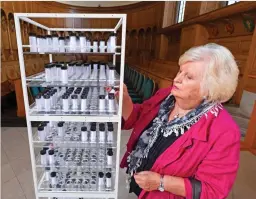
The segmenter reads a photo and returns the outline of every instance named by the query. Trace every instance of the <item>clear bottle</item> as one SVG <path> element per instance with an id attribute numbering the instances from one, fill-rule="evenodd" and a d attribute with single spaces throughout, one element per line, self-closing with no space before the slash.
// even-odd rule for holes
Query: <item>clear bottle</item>
<path id="1" fill-rule="evenodd" d="M 84 34 L 82 32 L 80 35 L 80 50 L 81 48 L 80 52 L 86 52 L 86 38 Z"/>
<path id="2" fill-rule="evenodd" d="M 59 37 L 59 52 L 65 52 L 65 42 L 64 37 Z"/>
<path id="3" fill-rule="evenodd" d="M 37 52 L 37 38 L 35 33 L 29 33 L 29 38 L 30 52 Z"/>
<path id="4" fill-rule="evenodd" d="M 105 124 L 104 123 L 100 123 L 99 126 L 99 142 L 104 143 L 105 143 L 105 139 L 106 135 L 105 130 Z"/>
<path id="5" fill-rule="evenodd" d="M 41 165 L 46 166 L 47 165 L 47 161 L 46 152 L 45 150 L 41 150 L 40 152 L 41 160 Z"/>
<path id="6" fill-rule="evenodd" d="M 56 34 L 52 35 L 52 40 L 53 52 L 59 52 L 59 43 L 58 36 L 59 35 Z"/>
<path id="7" fill-rule="evenodd" d="M 67 66 L 62 66 L 61 69 L 61 81 L 63 84 L 67 84 L 68 82 L 68 70 Z"/>
<path id="8" fill-rule="evenodd" d="M 107 154 L 107 165 L 110 166 L 113 164 L 113 151 L 110 147 L 110 149 L 108 149 Z"/>
<path id="9" fill-rule="evenodd" d="M 53 48 L 52 50 L 53 45 L 52 40 L 52 36 L 51 35 L 47 35 L 46 38 L 46 52 L 52 52 Z"/>
<path id="10" fill-rule="evenodd" d="M 76 50 L 76 35 L 73 33 L 71 33 L 70 36 L 69 48 L 71 52 L 75 52 Z"/>
<path id="11" fill-rule="evenodd" d="M 38 137 L 40 141 L 45 141 L 46 135 L 45 131 L 44 126 L 40 125 L 39 127 L 38 125 Z"/>

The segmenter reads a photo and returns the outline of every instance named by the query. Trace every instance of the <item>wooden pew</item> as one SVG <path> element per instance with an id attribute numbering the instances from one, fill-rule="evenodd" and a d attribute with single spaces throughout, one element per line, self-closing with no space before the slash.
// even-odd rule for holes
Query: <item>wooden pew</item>
<path id="1" fill-rule="evenodd" d="M 160 88 L 165 88 L 170 86 L 171 85 L 172 85 L 174 77 L 175 77 L 178 71 L 178 64 L 175 62 L 166 61 L 162 60 L 152 60 L 148 65 L 130 64 L 129 65 L 129 66 L 134 68 L 138 71 L 154 80 L 157 84 L 159 89 Z"/>

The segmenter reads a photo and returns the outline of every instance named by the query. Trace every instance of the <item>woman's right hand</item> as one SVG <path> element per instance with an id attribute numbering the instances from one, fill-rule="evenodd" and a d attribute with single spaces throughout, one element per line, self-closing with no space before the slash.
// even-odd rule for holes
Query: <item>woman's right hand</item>
<path id="1" fill-rule="evenodd" d="M 133 110 L 133 103 L 131 97 L 129 95 L 127 87 L 124 83 L 121 83 L 121 86 L 123 86 L 123 102 L 122 111 L 122 115 L 125 121 L 126 120 L 127 120 Z M 119 91 L 116 91 L 115 95 L 118 101 L 119 101 Z M 112 88 L 110 87 L 108 87 L 106 88 L 107 92 L 110 92 Z"/>

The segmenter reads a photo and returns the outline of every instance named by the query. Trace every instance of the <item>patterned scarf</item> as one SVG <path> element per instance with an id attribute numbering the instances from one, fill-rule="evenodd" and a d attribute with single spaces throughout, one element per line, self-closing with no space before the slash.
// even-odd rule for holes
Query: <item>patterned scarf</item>
<path id="1" fill-rule="evenodd" d="M 128 173 L 130 177 L 134 174 L 141 165 L 143 157 L 147 159 L 149 151 L 156 141 L 160 135 L 167 137 L 173 134 L 173 133 L 177 136 L 183 135 L 186 131 L 211 109 L 216 110 L 213 108 L 219 107 L 217 103 L 210 102 L 204 101 L 196 108 L 192 110 L 183 117 L 174 119 L 168 123 L 170 113 L 173 109 L 175 104 L 175 97 L 171 94 L 161 103 L 160 108 L 158 115 L 153 121 L 152 126 L 143 132 L 140 137 L 137 143 L 136 147 L 127 158 L 128 166 Z"/>

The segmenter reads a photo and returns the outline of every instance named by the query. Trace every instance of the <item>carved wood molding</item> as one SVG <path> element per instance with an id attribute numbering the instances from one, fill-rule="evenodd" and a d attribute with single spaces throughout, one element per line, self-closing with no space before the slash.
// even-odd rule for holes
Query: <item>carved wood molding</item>
<path id="1" fill-rule="evenodd" d="M 203 24 L 221 19 L 222 18 L 226 18 L 231 16 L 256 10 L 256 2 L 241 2 L 233 5 L 224 7 L 217 10 L 212 11 L 208 13 L 186 20 L 184 22 L 166 27 L 159 30 L 158 34 L 170 34 L 172 31 L 183 28 L 183 27 L 194 24 Z"/>

